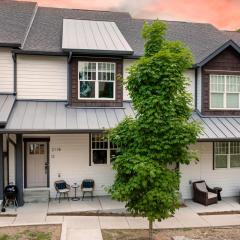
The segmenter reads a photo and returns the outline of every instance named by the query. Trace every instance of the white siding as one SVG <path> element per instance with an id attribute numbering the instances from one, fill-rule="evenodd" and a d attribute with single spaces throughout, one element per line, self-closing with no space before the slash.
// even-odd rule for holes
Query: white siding
<path id="1" fill-rule="evenodd" d="M 189 85 L 187 89 L 191 94 L 192 92 L 193 100 L 193 105 L 195 101 L 195 70 L 191 69 L 192 70 L 187 70 L 185 73 L 185 78 L 186 76 L 189 80 Z M 129 59 L 124 59 L 123 64 L 123 78 L 126 79 L 127 79 L 128 75 L 128 68 L 137 60 Z M 130 98 L 127 91 L 124 86 L 123 91 L 123 100 L 130 100 Z"/>
<path id="2" fill-rule="evenodd" d="M 57 180 L 62 179 L 66 180 L 69 184 L 77 183 L 80 184 L 84 178 L 90 178 L 94 179 L 95 183 L 95 188 L 94 195 L 106 195 L 105 187 L 106 187 L 113 183 L 114 173 L 110 165 L 89 166 L 89 134 L 54 134 L 52 135 L 37 135 L 44 137 L 50 137 L 50 150 L 49 154 L 50 164 L 50 191 L 51 197 L 55 197 L 56 193 L 54 187 L 54 182 Z M 33 137 L 33 135 L 30 135 L 26 137 Z M 70 194 L 73 195 L 73 190 Z"/>
<path id="3" fill-rule="evenodd" d="M 200 112 L 201 110 L 201 104 L 202 92 L 202 88 L 201 90 L 202 86 L 202 79 L 201 68 L 198 68 L 197 81 L 197 108 Z"/>
<path id="4" fill-rule="evenodd" d="M 180 165 L 180 169 L 182 176 L 180 187 L 180 190 L 182 194 L 184 199 L 188 199 L 192 198 L 192 187 L 191 182 L 199 180 L 205 180 L 210 187 L 214 187 L 218 186 L 223 188 L 222 195 L 223 197 L 238 196 L 240 188 L 239 184 L 239 180 L 240 168 L 232 169 L 223 169 L 213 170 L 213 143 L 198 143 L 192 147 L 192 148 L 198 151 L 198 155 L 200 160 L 196 163 L 192 163 L 189 165 Z"/>
<path id="5" fill-rule="evenodd" d="M 63 100 L 67 100 L 67 58 L 63 57 L 41 56 L 27 56 L 19 55 L 17 58 L 17 99 L 42 99 Z"/>
<path id="6" fill-rule="evenodd" d="M 11 49 L 0 48 L 0 93 L 13 93 L 14 89 L 14 66 L 12 56 Z"/>
<path id="7" fill-rule="evenodd" d="M 189 79 L 189 85 L 187 89 L 187 91 L 191 93 L 193 98 L 193 105 L 194 107 L 195 99 L 195 70 L 191 69 L 192 70 L 187 70 L 184 75 L 185 75 L 186 78 Z"/>
<path id="8" fill-rule="evenodd" d="M 128 75 L 128 68 L 137 60 L 129 59 L 124 59 L 123 64 L 123 76 L 124 80 L 127 79 Z M 128 94 L 128 90 L 124 87 L 123 88 L 123 100 L 130 100 L 130 98 Z"/>

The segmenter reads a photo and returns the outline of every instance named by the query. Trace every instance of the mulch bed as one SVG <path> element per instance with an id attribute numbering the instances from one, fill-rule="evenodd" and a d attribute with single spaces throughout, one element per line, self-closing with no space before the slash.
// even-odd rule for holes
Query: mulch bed
<path id="1" fill-rule="evenodd" d="M 172 240 L 172 237 L 177 236 L 183 236 L 195 240 L 240 240 L 240 226 L 235 226 L 233 227 L 227 227 L 205 228 L 198 228 L 176 229 L 170 229 L 158 230 L 154 230 L 154 240 Z M 148 230 L 102 230 L 103 238 L 105 240 L 148 240 Z"/>

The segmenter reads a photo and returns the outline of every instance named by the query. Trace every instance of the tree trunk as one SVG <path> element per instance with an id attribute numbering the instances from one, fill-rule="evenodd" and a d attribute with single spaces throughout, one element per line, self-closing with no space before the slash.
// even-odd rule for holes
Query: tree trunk
<path id="1" fill-rule="evenodd" d="M 149 240 L 153 240 L 153 221 L 149 220 Z"/>

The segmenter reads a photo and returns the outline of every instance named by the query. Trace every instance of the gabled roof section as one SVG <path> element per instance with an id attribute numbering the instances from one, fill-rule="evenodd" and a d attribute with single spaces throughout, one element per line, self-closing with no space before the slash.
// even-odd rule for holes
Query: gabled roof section
<path id="1" fill-rule="evenodd" d="M 22 44 L 26 35 L 30 23 L 33 16 L 34 11 L 37 6 L 37 4 L 32 2 L 21 2 L 6 0 L 1 0 L 0 3 L 0 46 L 5 47 L 21 47 Z"/>
<path id="2" fill-rule="evenodd" d="M 210 54 L 207 57 L 197 64 L 195 65 L 198 67 L 200 67 L 204 65 L 215 57 L 227 48 L 230 47 L 231 47 L 235 50 L 240 54 L 240 49 L 239 45 L 234 42 L 233 40 L 229 40 L 226 42 L 221 46 L 214 51 Z"/>
<path id="3" fill-rule="evenodd" d="M 62 49 L 65 51 L 77 52 L 86 54 L 97 54 L 120 55 L 128 55 L 133 53 L 133 51 L 124 37 L 115 23 L 116 22 L 103 21 L 81 20 L 67 19 L 63 19 Z"/>
<path id="4" fill-rule="evenodd" d="M 1 127 L 6 125 L 7 122 L 9 117 L 15 101 L 15 96 L 5 94 L 7 95 L 0 95 L 0 125 Z"/>

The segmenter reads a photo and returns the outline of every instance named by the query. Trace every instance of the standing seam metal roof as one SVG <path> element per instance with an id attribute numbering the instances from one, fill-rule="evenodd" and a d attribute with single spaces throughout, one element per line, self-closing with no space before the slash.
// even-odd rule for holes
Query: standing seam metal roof
<path id="1" fill-rule="evenodd" d="M 3 94 L 5 95 L 0 95 L 0 125 L 4 125 L 6 124 L 12 109 L 15 101 L 15 96 L 11 95 Z"/>
<path id="2" fill-rule="evenodd" d="M 127 116 L 134 117 L 136 113 L 134 110 L 131 102 L 123 102 L 123 108 L 76 108 L 66 107 L 66 102 L 27 101 L 16 101 L 5 128 L 0 131 L 3 132 L 78 132 L 86 132 L 106 130 L 114 127 Z M 240 117 L 204 117 L 196 112 L 193 112 L 191 119 L 192 120 L 200 122 L 203 128 L 202 134 L 197 138 L 202 141 L 220 140 L 239 139 L 240 137 Z"/>

